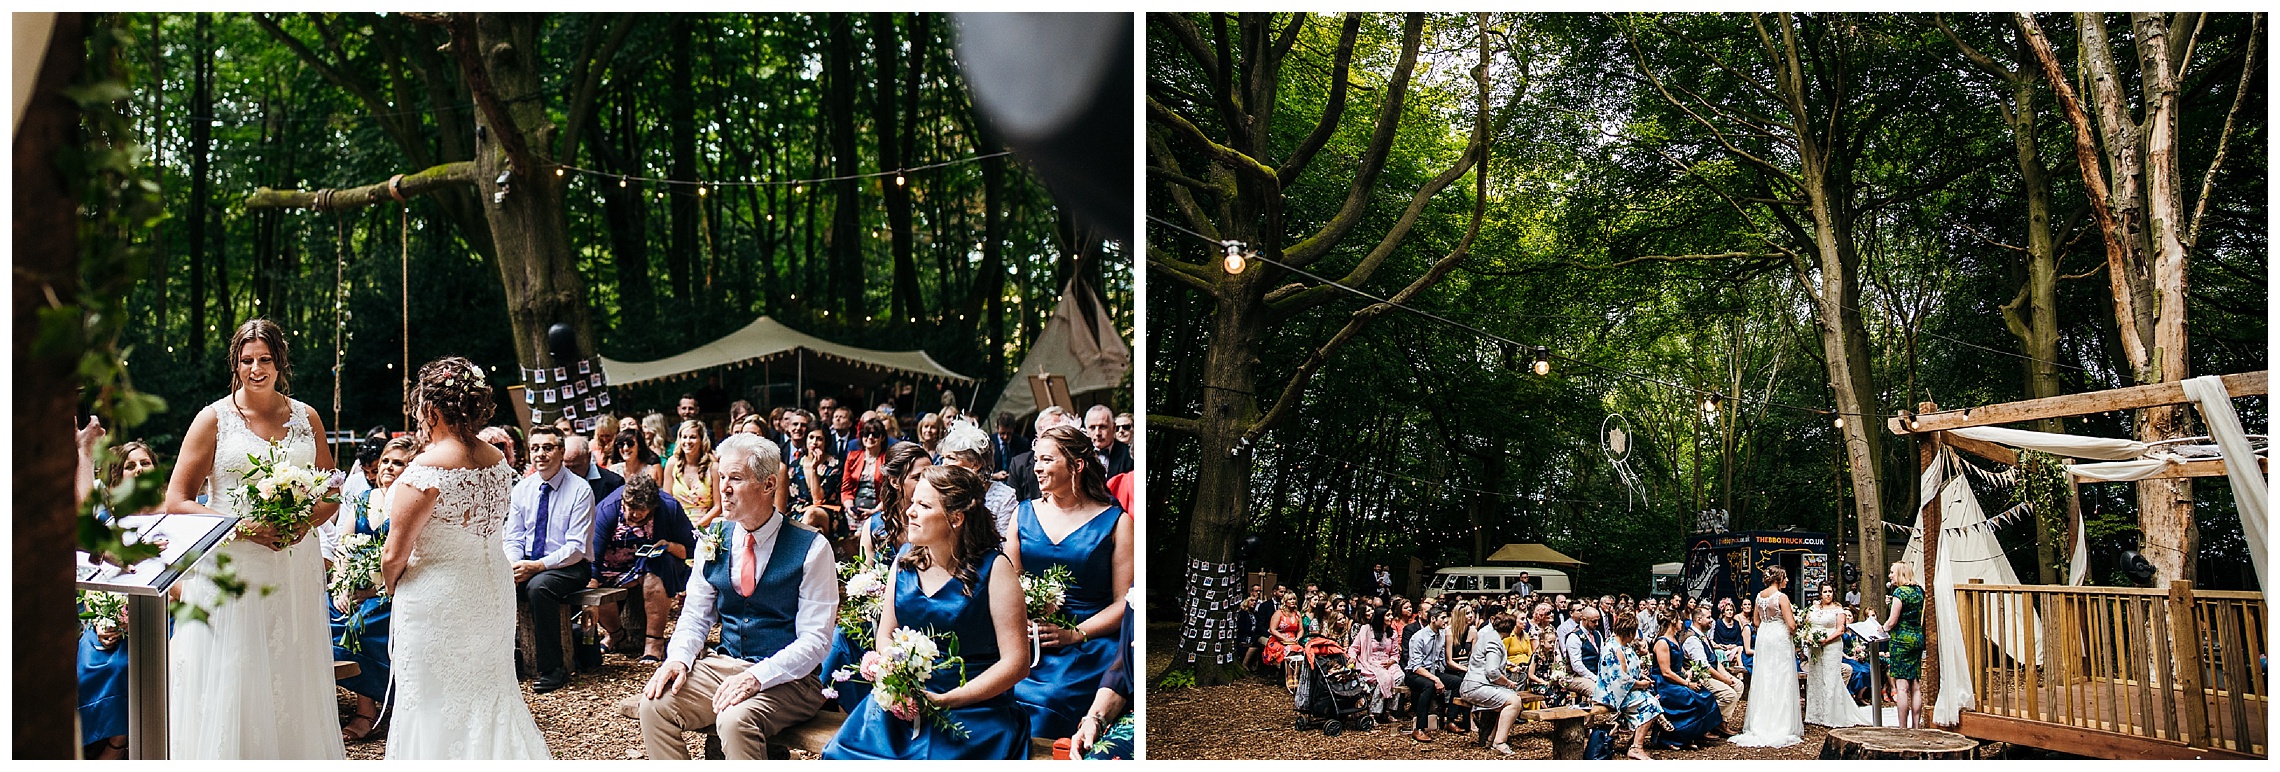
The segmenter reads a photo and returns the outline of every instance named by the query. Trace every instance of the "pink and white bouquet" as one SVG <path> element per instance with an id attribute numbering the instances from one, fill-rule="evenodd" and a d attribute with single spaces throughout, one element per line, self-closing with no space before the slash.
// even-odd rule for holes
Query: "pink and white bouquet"
<path id="1" fill-rule="evenodd" d="M 367 606 L 361 600 L 369 591 L 377 591 L 381 585 L 381 560 L 387 534 L 384 530 L 380 535 L 350 533 L 341 537 L 339 553 L 333 565 L 328 589 L 335 598 L 349 598 L 353 602 L 340 643 L 348 651 L 361 653 L 361 636 L 365 628 Z"/>
<path id="2" fill-rule="evenodd" d="M 1075 626 L 1075 620 L 1064 613 L 1068 586 L 1073 580 L 1073 572 L 1066 565 L 1056 565 L 1039 574 L 1024 573 L 1020 578 L 1028 619 L 1040 623 L 1048 623 L 1067 628 Z"/>
<path id="3" fill-rule="evenodd" d="M 904 627 L 892 631 L 881 648 L 866 653 L 860 663 L 842 667 L 830 676 L 833 684 L 856 680 L 873 685 L 871 700 L 889 714 L 913 724 L 929 720 L 944 730 L 964 738 L 968 732 L 965 727 L 949 719 L 945 711 L 926 695 L 928 681 L 936 671 L 957 668 L 960 685 L 965 684 L 964 661 L 956 652 L 956 635 L 943 633 L 944 644 L 937 645 L 934 635 Z M 835 686 L 823 689 L 825 699 L 836 699 L 837 691 Z"/>

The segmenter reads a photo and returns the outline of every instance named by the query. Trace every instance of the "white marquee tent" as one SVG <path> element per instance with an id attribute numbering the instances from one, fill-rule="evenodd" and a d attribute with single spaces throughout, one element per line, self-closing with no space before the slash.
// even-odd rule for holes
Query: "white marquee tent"
<path id="1" fill-rule="evenodd" d="M 992 414 L 1024 415 L 1039 409 L 1028 382 L 1031 377 L 1045 373 L 1067 376 L 1070 395 L 1121 387 L 1131 371 L 1131 350 L 1114 325 L 1107 308 L 1096 291 L 1073 278 L 1068 282 L 1054 312 L 1030 347 L 1016 373 L 992 409 Z"/>
<path id="2" fill-rule="evenodd" d="M 645 362 L 626 362 L 600 358 L 606 380 L 614 387 L 684 375 L 710 368 L 748 364 L 789 354 L 796 358 L 801 380 L 806 381 L 806 367 L 823 365 L 969 383 L 974 379 L 946 369 L 922 350 L 884 351 L 834 343 L 788 327 L 765 315 L 733 333 L 674 356 Z"/>

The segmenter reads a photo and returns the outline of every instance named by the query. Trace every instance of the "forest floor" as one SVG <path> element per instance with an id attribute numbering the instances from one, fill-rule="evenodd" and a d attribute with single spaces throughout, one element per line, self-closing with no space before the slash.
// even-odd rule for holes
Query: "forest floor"
<path id="1" fill-rule="evenodd" d="M 517 684 L 554 759 L 617 760 L 645 758 L 638 720 L 621 716 L 615 703 L 642 690 L 657 665 L 606 652 L 603 667 L 598 671 L 576 673 L 567 687 L 545 694 L 534 693 L 530 679 Z M 346 749 L 348 759 L 379 759 L 384 756 L 389 722 L 383 719 L 378 730 L 363 741 L 348 743 Z M 703 734 L 683 733 L 691 758 L 703 758 Z M 344 689 L 338 689 L 342 722 L 353 716 L 353 694 Z"/>
<path id="2" fill-rule="evenodd" d="M 1476 742 L 1473 735 L 1440 734 L 1430 743 L 1418 743 L 1408 735 L 1406 721 L 1364 732 L 1350 730 L 1337 737 L 1326 737 L 1318 730 L 1296 731 L 1291 697 L 1278 681 L 1256 678 L 1214 687 L 1165 689 L 1150 687 L 1147 705 L 1147 757 L 1153 759 L 1506 759 Z M 1700 751 L 1649 751 L 1658 760 L 1718 759 L 1722 760 L 1817 759 L 1827 728 L 1808 725 L 1803 742 L 1778 749 L 1746 748 L 1709 740 Z M 1518 759 L 1551 759 L 1551 724 L 1538 721 L 1515 724 L 1509 742 Z M 1171 663 L 1178 640 L 1177 625 L 1152 625 L 1149 631 L 1148 681 L 1155 684 Z"/>

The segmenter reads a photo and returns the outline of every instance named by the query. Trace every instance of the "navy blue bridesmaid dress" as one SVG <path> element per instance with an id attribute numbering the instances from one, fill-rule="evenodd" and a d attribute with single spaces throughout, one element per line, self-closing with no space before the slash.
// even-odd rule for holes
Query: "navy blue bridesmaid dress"
<path id="1" fill-rule="evenodd" d="M 1029 756 L 1028 718 L 1009 690 L 975 704 L 946 711 L 946 718 L 965 729 L 962 737 L 927 720 L 916 726 L 887 713 L 868 696 L 862 699 L 821 754 L 826 759 L 1022 760 Z M 893 599 L 898 626 L 933 633 L 954 632 L 967 678 L 977 676 L 997 663 L 999 655 L 988 593 L 991 573 L 998 564 L 998 553 L 993 552 L 970 588 L 954 576 L 930 595 L 923 591 L 916 572 L 897 571 Z M 938 670 L 927 685 L 930 692 L 945 693 L 960 685 L 960 668 Z M 854 681 L 836 684 L 843 689 Z"/>
<path id="2" fill-rule="evenodd" d="M 835 627 L 834 642 L 822 665 L 821 673 L 827 679 L 844 666 L 858 664 L 863 654 L 870 650 L 875 637 L 869 626 L 865 626 L 862 639 L 850 637 Z M 852 681 L 835 685 L 838 695 L 836 702 L 842 711 L 852 714 L 856 707 L 870 692 L 871 685 Z M 864 524 L 864 529 L 870 533 L 875 552 L 882 545 L 886 537 L 885 525 L 881 515 L 874 514 Z"/>
<path id="3" fill-rule="evenodd" d="M 1698 744 L 1707 734 L 1718 729 L 1722 723 L 1722 717 L 1712 694 L 1706 690 L 1691 689 L 1680 682 L 1666 680 L 1651 653 L 1644 665 L 1654 683 L 1657 697 L 1664 710 L 1663 716 L 1669 721 L 1672 728 L 1661 733 L 1661 740 L 1669 746 Z M 1682 647 L 1673 639 L 1666 636 L 1658 639 L 1669 651 L 1674 671 L 1683 674 L 1685 658 Z"/>
<path id="4" fill-rule="evenodd" d="M 355 635 L 360 649 L 352 652 L 346 644 L 350 632 L 352 615 L 342 613 L 327 600 L 335 660 L 355 661 L 360 667 L 356 676 L 340 680 L 339 685 L 368 698 L 385 701 L 389 681 L 388 634 L 392 604 L 388 595 L 360 600 L 354 610 L 361 614 L 360 626 Z M 388 531 L 389 522 L 374 528 L 367 518 L 370 493 L 368 489 L 357 500 L 354 533 L 383 537 Z"/>
<path id="5" fill-rule="evenodd" d="M 80 636 L 78 654 L 78 679 L 79 711 L 82 736 L 81 745 L 90 745 L 110 738 L 128 734 L 127 698 L 128 654 L 124 640 L 108 651 L 99 647 L 96 632 L 91 628 L 85 628 Z"/>
<path id="6" fill-rule="evenodd" d="M 1073 576 L 1066 590 L 1065 612 L 1079 624 L 1122 601 L 1112 586 L 1115 557 L 1114 531 L 1124 511 L 1113 504 L 1055 544 L 1049 540 L 1037 518 L 1031 500 L 1020 503 L 1016 515 L 1020 536 L 1021 563 L 1026 573 L 1040 575 L 1054 566 L 1067 566 Z M 1034 665 L 1028 677 L 1017 685 L 1013 693 L 1030 715 L 1032 737 L 1062 738 L 1072 735 L 1095 697 L 1102 677 L 1113 666 L 1118 654 L 1114 637 L 1100 636 L 1073 646 L 1044 649 L 1042 660 Z"/>

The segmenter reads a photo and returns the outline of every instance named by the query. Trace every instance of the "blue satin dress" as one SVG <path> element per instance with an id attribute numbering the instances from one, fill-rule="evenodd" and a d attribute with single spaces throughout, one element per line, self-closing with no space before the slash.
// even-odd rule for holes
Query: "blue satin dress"
<path id="1" fill-rule="evenodd" d="M 1016 511 L 1022 563 L 1025 573 L 1041 574 L 1054 566 L 1067 566 L 1073 577 L 1066 590 L 1065 613 L 1080 623 L 1122 601 L 1112 585 L 1115 556 L 1114 531 L 1124 511 L 1113 504 L 1055 544 L 1048 540 L 1030 501 L 1023 501 Z M 1102 635 L 1073 646 L 1044 649 L 1042 658 L 1013 692 L 1030 715 L 1032 737 L 1061 738 L 1073 735 L 1084 713 L 1089 710 L 1100 683 L 1118 656 L 1115 639 Z"/>
<path id="2" fill-rule="evenodd" d="M 821 666 L 821 676 L 827 680 L 843 666 L 858 664 L 864 654 L 871 649 L 875 638 L 873 631 L 866 625 L 861 639 L 852 638 L 835 628 L 834 641 Z M 853 713 L 858 704 L 869 695 L 871 685 L 854 681 L 834 685 L 839 695 L 835 701 L 843 712 Z M 882 546 L 886 538 L 886 530 L 882 516 L 874 514 L 864 524 L 863 528 L 870 533 L 875 552 Z"/>
<path id="3" fill-rule="evenodd" d="M 83 746 L 128 734 L 127 696 L 128 654 L 124 639 L 107 652 L 97 645 L 97 636 L 93 629 L 87 627 L 80 636 L 77 656 L 79 712 Z"/>
<path id="4" fill-rule="evenodd" d="M 359 650 L 351 651 L 347 645 L 352 625 L 352 615 L 342 613 L 328 601 L 328 616 L 330 620 L 335 660 L 358 662 L 360 672 L 355 676 L 338 681 L 339 685 L 357 694 L 376 700 L 385 700 L 390 676 L 388 646 L 388 632 L 392 606 L 390 596 L 382 595 L 360 601 L 354 610 L 362 615 L 354 634 Z M 355 533 L 384 537 L 392 521 L 374 528 L 367 517 L 370 491 L 365 491 L 356 502 Z"/>
<path id="5" fill-rule="evenodd" d="M 1029 757 L 1028 719 L 1010 692 L 1002 692 L 978 703 L 946 711 L 945 718 L 963 728 L 963 734 L 951 732 L 929 720 L 916 725 L 892 716 L 866 696 L 853 710 L 821 755 L 826 759 L 1022 760 Z M 997 663 L 999 654 L 988 594 L 991 571 L 997 567 L 997 555 L 994 551 L 970 588 L 954 576 L 930 595 L 923 591 L 916 572 L 897 571 L 893 599 L 898 626 L 934 633 L 955 633 L 958 652 L 964 659 L 963 676 L 974 678 Z M 961 685 L 960 667 L 937 671 L 928 683 L 928 691 L 942 694 Z M 946 642 L 937 642 L 946 655 L 950 649 Z M 834 685 L 843 689 L 854 681 Z"/>
<path id="6" fill-rule="evenodd" d="M 1666 680 L 1651 653 L 1644 664 L 1654 684 L 1657 697 L 1672 728 L 1661 733 L 1661 739 L 1667 745 L 1682 745 L 1697 744 L 1709 733 L 1718 729 L 1723 720 L 1713 695 L 1707 690 L 1694 690 L 1678 682 Z M 1666 636 L 1657 640 L 1669 651 L 1674 671 L 1682 675 L 1685 667 L 1685 654 L 1676 640 Z"/>

